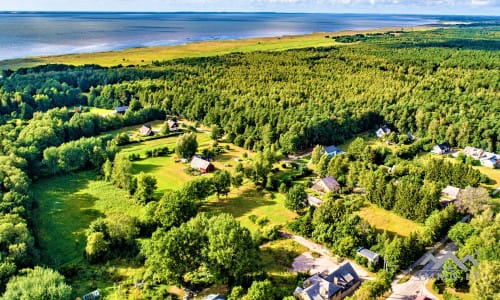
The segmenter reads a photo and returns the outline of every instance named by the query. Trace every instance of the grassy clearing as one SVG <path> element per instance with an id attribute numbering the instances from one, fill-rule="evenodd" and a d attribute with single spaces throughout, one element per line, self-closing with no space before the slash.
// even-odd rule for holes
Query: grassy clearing
<path id="1" fill-rule="evenodd" d="M 341 44 L 326 36 L 332 37 L 342 35 L 349 35 L 359 33 L 370 33 L 383 32 L 396 29 L 399 30 L 402 28 L 385 28 L 380 29 L 357 31 L 345 31 L 333 33 L 318 33 L 296 36 L 290 36 L 246 39 L 236 40 L 206 41 L 173 46 L 165 46 L 142 48 L 133 48 L 117 51 L 64 55 L 44 57 L 35 57 L 0 61 L 0 69 L 14 69 L 52 63 L 67 64 L 73 65 L 94 64 L 105 66 L 130 65 L 141 65 L 150 64 L 155 60 L 169 60 L 179 58 L 213 56 L 236 52 L 269 51 L 279 51 L 298 48 L 329 46 L 340 46 Z M 421 27 L 409 27 L 405 29 L 408 31 L 419 30 L 428 30 L 432 27 L 419 26 Z"/>
<path id="2" fill-rule="evenodd" d="M 262 264 L 270 274 L 278 274 L 282 272 L 290 272 L 292 265 L 293 261 L 296 257 L 309 250 L 304 246 L 298 243 L 291 239 L 287 238 L 283 238 L 278 240 L 269 242 L 265 244 L 260 247 L 261 253 L 260 252 Z"/>
<path id="3" fill-rule="evenodd" d="M 94 114 L 103 115 L 107 115 L 112 113 L 114 111 L 110 109 L 99 108 L 95 107 L 89 107 L 89 111 Z"/>
<path id="4" fill-rule="evenodd" d="M 418 231 L 421 232 L 423 231 L 423 227 L 417 223 L 399 216 L 396 214 L 378 207 L 372 204 L 368 204 L 356 213 L 365 220 L 371 225 L 376 227 L 376 229 L 381 230 L 386 230 L 390 233 L 405 237 L 409 235 L 412 232 Z"/>
<path id="5" fill-rule="evenodd" d="M 290 211 L 284 207 L 284 195 L 277 193 L 269 193 L 265 191 L 256 189 L 254 185 L 249 183 L 235 190 L 231 191 L 227 198 L 215 199 L 212 200 L 204 206 L 203 210 L 216 213 L 228 213 L 232 215 L 250 230 L 254 231 L 260 228 L 248 218 L 252 215 L 269 219 L 268 224 L 279 225 L 283 225 L 297 217 L 295 213 Z"/>
<path id="6" fill-rule="evenodd" d="M 120 282 L 141 271 L 142 267 L 133 265 L 128 261 L 112 261 L 103 266 L 89 265 L 84 258 L 83 254 L 86 242 L 85 230 L 92 221 L 111 211 L 119 211 L 139 218 L 143 213 L 142 207 L 135 205 L 128 197 L 127 193 L 106 182 L 96 180 L 96 174 L 92 171 L 84 171 L 76 174 L 56 177 L 41 180 L 33 185 L 33 192 L 39 207 L 34 210 L 35 233 L 38 239 L 41 261 L 42 263 L 57 269 L 63 266 L 79 264 L 83 268 L 79 273 L 77 279 L 71 282 L 77 295 L 86 293 L 97 287 L 106 293 L 112 292 L 113 282 Z"/>

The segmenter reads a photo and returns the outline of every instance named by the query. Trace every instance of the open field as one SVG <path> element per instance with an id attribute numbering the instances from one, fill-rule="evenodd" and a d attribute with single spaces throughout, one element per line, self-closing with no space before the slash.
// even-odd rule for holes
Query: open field
<path id="1" fill-rule="evenodd" d="M 236 40 L 206 41 L 173 46 L 165 46 L 141 48 L 134 48 L 117 51 L 63 55 L 55 56 L 26 58 L 0 61 L 0 69 L 15 69 L 23 67 L 30 67 L 45 64 L 68 64 L 72 65 L 95 64 L 103 66 L 130 65 L 141 65 L 150 64 L 154 61 L 169 60 L 179 58 L 213 56 L 236 52 L 269 51 L 279 51 L 297 48 L 343 45 L 326 36 L 330 37 L 360 33 L 370 33 L 383 32 L 396 29 L 401 31 L 401 28 L 383 28 L 381 29 L 359 31 L 343 31 L 332 33 L 316 33 L 304 35 L 246 39 Z M 424 30 L 428 30 L 432 28 L 430 26 L 407 27 L 406 31 Z"/>
<path id="2" fill-rule="evenodd" d="M 378 207 L 372 204 L 368 204 L 356 213 L 362 218 L 367 221 L 370 225 L 375 226 L 377 230 L 386 230 L 390 233 L 405 237 L 411 233 L 417 231 L 422 232 L 423 228 L 422 226 L 412 221 L 399 216 L 396 214 Z"/>
<path id="3" fill-rule="evenodd" d="M 228 213 L 232 215 L 246 227 L 253 231 L 261 228 L 249 219 L 249 216 L 254 215 L 258 217 L 264 217 L 270 220 L 268 224 L 279 225 L 284 225 L 289 221 L 293 220 L 296 216 L 295 212 L 290 211 L 284 207 L 284 195 L 277 193 L 269 193 L 265 191 L 260 191 L 252 184 L 249 183 L 239 188 L 232 190 L 229 194 L 227 198 L 223 197 L 219 200 L 215 198 L 204 206 L 202 210 L 218 213 Z"/>
<path id="4" fill-rule="evenodd" d="M 115 281 L 120 281 L 140 271 L 141 267 L 132 265 L 125 261 L 113 261 L 102 267 L 89 265 L 84 258 L 83 254 L 86 242 L 85 230 L 92 221 L 111 211 L 119 211 L 138 217 L 143 213 L 142 207 L 135 205 L 128 197 L 127 192 L 119 189 L 108 183 L 94 179 L 97 175 L 92 171 L 84 171 L 76 174 L 56 177 L 41 180 L 33 185 L 33 192 L 39 207 L 34 212 L 35 230 L 39 245 L 41 262 L 57 269 L 63 266 L 79 264 L 83 270 L 79 272 L 78 281 L 71 282 L 77 295 L 84 294 L 97 287 L 106 293 L 110 292 Z"/>

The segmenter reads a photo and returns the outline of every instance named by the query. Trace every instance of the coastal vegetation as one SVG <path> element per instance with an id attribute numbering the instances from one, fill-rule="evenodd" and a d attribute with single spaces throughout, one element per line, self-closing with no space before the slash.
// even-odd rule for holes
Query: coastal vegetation
<path id="1" fill-rule="evenodd" d="M 361 246 L 381 253 L 387 266 L 372 283 L 363 285 L 360 294 L 382 295 L 395 272 L 404 269 L 448 232 L 464 254 L 476 247 L 481 248 L 477 277 L 470 282 L 470 292 L 479 299 L 488 299 L 492 284 L 482 270 L 494 270 L 499 258 L 494 249 L 498 220 L 497 207 L 491 203 L 486 189 L 495 188 L 498 169 L 484 175 L 472 160 L 436 157 L 427 153 L 436 143 L 447 142 L 454 147 L 476 146 L 492 152 L 500 152 L 500 124 L 498 120 L 500 70 L 499 33 L 496 27 L 475 26 L 416 32 L 396 32 L 339 38 L 321 36 L 321 44 L 296 42 L 295 46 L 323 46 L 295 49 L 289 45 L 271 49 L 249 44 L 240 52 L 170 60 L 168 56 L 140 66 L 100 66 L 95 64 L 78 66 L 57 64 L 3 71 L 0 81 L 1 187 L 0 290 L 10 297 L 21 297 L 23 286 L 38 284 L 58 294 L 54 298 L 78 297 L 98 288 L 106 298 L 173 298 L 172 285 L 204 292 L 221 287 L 225 294 L 252 299 L 267 297 L 279 299 L 289 296 L 304 274 L 289 271 L 294 256 L 305 250 L 281 233 L 301 235 L 327 247 L 340 259 L 353 256 Z M 442 188 L 450 184 L 483 196 L 480 202 L 465 198 L 458 199 L 460 205 L 441 207 L 439 200 Z M 314 194 L 311 182 L 326 176 L 335 176 L 340 188 L 319 196 L 322 203 L 317 208 L 307 205 L 308 195 Z M 193 155 L 216 167 L 213 174 L 188 163 Z M 337 145 L 345 153 L 329 157 L 319 145 Z M 454 225 L 466 212 L 474 216 L 468 225 Z M 449 288 L 468 287 L 463 281 L 438 283 Z M 391 132 L 379 139 L 373 133 L 385 125 Z M 180 129 L 170 132 L 165 121 L 180 122 Z M 46 274 L 46 281 L 36 281 L 37 274 Z M 142 134 L 143 127 L 152 131 Z"/>

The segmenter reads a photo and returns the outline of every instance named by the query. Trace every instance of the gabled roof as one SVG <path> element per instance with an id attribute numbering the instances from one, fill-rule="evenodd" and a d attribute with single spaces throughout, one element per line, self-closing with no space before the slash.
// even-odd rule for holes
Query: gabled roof
<path id="1" fill-rule="evenodd" d="M 309 195 L 307 197 L 308 204 L 311 206 L 320 206 L 322 202 L 322 200 L 316 197 Z"/>
<path id="2" fill-rule="evenodd" d="M 341 286 L 345 289 L 351 286 L 356 282 L 360 280 L 359 277 L 349 262 L 347 262 L 339 267 L 338 269 L 329 274 L 324 279 L 331 282 L 335 282 L 335 278 L 337 278 L 337 285 Z"/>
<path id="3" fill-rule="evenodd" d="M 316 300 L 316 299 L 321 300 L 329 299 L 334 295 L 339 292 L 342 288 L 340 286 L 336 285 L 333 284 L 321 278 L 319 278 L 319 280 L 307 288 L 302 291 L 304 293 L 311 299 Z"/>
<path id="4" fill-rule="evenodd" d="M 442 190 L 442 194 L 446 195 L 447 196 L 451 197 L 455 199 L 457 198 L 460 192 L 460 189 L 456 187 L 448 185 Z"/>
<path id="5" fill-rule="evenodd" d="M 169 127 L 170 128 L 174 127 L 178 127 L 178 126 L 177 122 L 172 120 L 168 120 L 167 123 Z"/>
<path id="6" fill-rule="evenodd" d="M 442 150 L 446 150 L 450 148 L 451 147 L 449 143 L 447 142 L 445 142 L 443 143 L 435 145 L 438 147 Z"/>
<path id="7" fill-rule="evenodd" d="M 142 126 L 139 130 L 142 136 L 143 135 L 147 135 L 151 133 L 152 129 L 152 127 L 150 125 L 146 124 Z"/>
<path id="8" fill-rule="evenodd" d="M 358 254 L 368 259 L 368 260 L 372 261 L 376 260 L 379 256 L 379 254 L 368 249 L 363 248 L 359 250 L 358 249 L 357 254 Z"/>
<path id="9" fill-rule="evenodd" d="M 193 156 L 190 166 L 195 169 L 207 169 L 211 164 L 210 162 L 200 158 L 196 156 Z"/>
<path id="10" fill-rule="evenodd" d="M 335 155 L 342 153 L 344 153 L 344 151 L 340 148 L 333 145 L 329 145 L 331 146 L 326 147 L 324 151 L 326 151 L 324 152 L 330 156 Z"/>
<path id="11" fill-rule="evenodd" d="M 333 176 L 328 176 L 321 179 L 319 180 L 324 183 L 325 186 L 331 190 L 332 190 L 340 186 L 340 185 Z"/>
<path id="12" fill-rule="evenodd" d="M 115 112 L 118 113 L 124 113 L 128 108 L 128 106 L 119 106 L 115 108 Z"/>

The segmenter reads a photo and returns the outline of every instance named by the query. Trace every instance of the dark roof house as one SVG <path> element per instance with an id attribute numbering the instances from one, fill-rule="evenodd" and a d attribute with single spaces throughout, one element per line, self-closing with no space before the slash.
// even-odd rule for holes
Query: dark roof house
<path id="1" fill-rule="evenodd" d="M 196 169 L 203 173 L 208 173 L 213 171 L 214 170 L 214 166 L 210 162 L 200 158 L 196 156 L 193 156 L 190 166 L 192 167 L 190 168 Z"/>
<path id="2" fill-rule="evenodd" d="M 141 135 L 144 136 L 148 136 L 152 135 L 153 131 L 152 133 L 152 127 L 150 125 L 146 124 L 142 126 L 139 130 Z"/>
<path id="3" fill-rule="evenodd" d="M 297 288 L 293 295 L 302 300 L 339 300 L 353 293 L 356 288 L 360 285 L 361 281 L 359 277 L 350 264 L 351 263 L 345 263 L 334 271 L 330 273 L 326 271 L 315 274 L 304 281 L 301 288 Z"/>
<path id="4" fill-rule="evenodd" d="M 330 157 L 332 157 L 339 154 L 344 153 L 344 151 L 338 147 L 337 147 L 333 145 L 326 147 L 324 151 L 325 151 L 325 155 L 326 154 Z"/>
<path id="5" fill-rule="evenodd" d="M 326 193 L 330 191 L 337 192 L 340 190 L 340 185 L 333 176 L 328 176 L 328 177 L 322 178 L 315 182 L 315 183 L 312 187 L 312 189 L 320 193 Z"/>
<path id="6" fill-rule="evenodd" d="M 382 138 L 387 135 L 391 133 L 391 130 L 385 125 L 381 127 L 376 131 L 376 133 L 377 137 Z"/>
<path id="7" fill-rule="evenodd" d="M 167 123 L 169 127 L 169 131 L 171 132 L 175 132 L 178 131 L 179 127 L 177 122 L 172 120 L 168 120 Z"/>
<path id="8" fill-rule="evenodd" d="M 439 154 L 444 154 L 448 153 L 451 149 L 451 147 L 448 142 L 443 142 L 445 143 L 438 144 L 433 147 L 431 151 L 432 153 Z"/>

